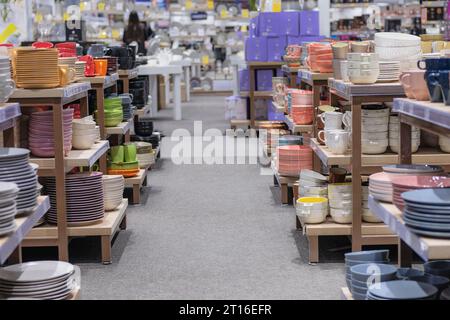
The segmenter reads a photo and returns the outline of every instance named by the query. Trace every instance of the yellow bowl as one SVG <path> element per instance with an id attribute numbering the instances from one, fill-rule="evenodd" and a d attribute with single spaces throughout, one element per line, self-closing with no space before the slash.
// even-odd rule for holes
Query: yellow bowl
<path id="1" fill-rule="evenodd" d="M 302 197 L 297 200 L 297 203 L 302 204 L 321 204 L 329 201 L 327 200 L 329 199 L 322 197 Z"/>

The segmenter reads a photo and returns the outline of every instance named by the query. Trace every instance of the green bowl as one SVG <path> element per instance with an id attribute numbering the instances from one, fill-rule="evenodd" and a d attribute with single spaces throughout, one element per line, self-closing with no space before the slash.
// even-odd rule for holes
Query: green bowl
<path id="1" fill-rule="evenodd" d="M 109 118 L 105 117 L 105 127 L 115 127 L 121 123 L 123 119 L 122 117 L 111 117 Z"/>
<path id="2" fill-rule="evenodd" d="M 132 162 L 123 162 L 119 163 L 109 162 L 108 165 L 108 169 L 115 170 L 132 170 L 139 169 L 139 165 L 138 161 L 134 161 Z"/>

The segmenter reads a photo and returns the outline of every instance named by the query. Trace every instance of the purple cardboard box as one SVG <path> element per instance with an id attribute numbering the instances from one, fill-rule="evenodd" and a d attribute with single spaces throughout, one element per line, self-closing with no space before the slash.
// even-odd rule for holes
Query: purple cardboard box
<path id="1" fill-rule="evenodd" d="M 267 61 L 282 61 L 282 56 L 284 55 L 285 51 L 286 43 L 287 41 L 286 36 L 281 36 L 277 37 L 268 37 L 267 40 L 267 51 L 268 53 L 267 57 Z"/>
<path id="2" fill-rule="evenodd" d="M 239 76 L 240 90 L 243 91 L 249 91 L 249 71 L 248 69 L 244 69 L 239 71 Z"/>
<path id="3" fill-rule="evenodd" d="M 288 36 L 287 39 L 287 45 L 298 44 L 303 45 L 301 44 L 312 42 L 318 42 L 324 39 L 326 37 L 322 36 L 300 36 L 296 37 L 292 36 Z"/>
<path id="4" fill-rule="evenodd" d="M 316 36 L 320 34 L 319 27 L 319 12 L 317 11 L 300 11 L 300 25 L 299 34 L 302 36 Z"/>
<path id="5" fill-rule="evenodd" d="M 272 12 L 264 12 L 259 14 L 259 34 L 262 36 L 278 36 L 286 34 L 287 24 L 287 20 L 284 12 L 280 12 L 276 13 Z"/>
<path id="6" fill-rule="evenodd" d="M 283 121 L 285 120 L 285 116 L 283 112 L 277 112 L 271 100 L 267 100 L 268 110 L 268 112 L 267 117 L 269 121 Z"/>
<path id="7" fill-rule="evenodd" d="M 299 12 L 284 12 L 284 14 L 286 21 L 286 30 L 285 34 L 289 36 L 297 36 L 299 35 L 300 27 L 300 17 Z"/>
<path id="8" fill-rule="evenodd" d="M 256 90 L 259 91 L 271 91 L 272 89 L 272 83 L 273 71 L 271 70 L 257 70 L 256 73 Z"/>
<path id="9" fill-rule="evenodd" d="M 248 61 L 267 61 L 267 38 L 263 37 L 255 37 L 253 38 L 247 38 L 246 42 L 245 49 L 246 54 L 245 54 L 247 62 Z"/>
<path id="10" fill-rule="evenodd" d="M 259 35 L 259 16 L 256 16 L 250 20 L 249 27 L 249 37 L 253 38 L 254 37 L 258 37 Z"/>

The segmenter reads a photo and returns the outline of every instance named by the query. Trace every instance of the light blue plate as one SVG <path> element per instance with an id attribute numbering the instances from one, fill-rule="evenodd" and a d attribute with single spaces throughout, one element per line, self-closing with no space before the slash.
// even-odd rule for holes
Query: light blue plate
<path id="1" fill-rule="evenodd" d="M 429 189 L 422 189 L 410 191 L 402 193 L 402 197 L 407 203 L 433 206 L 433 207 L 440 206 L 450 206 L 450 188 L 431 188 Z"/>

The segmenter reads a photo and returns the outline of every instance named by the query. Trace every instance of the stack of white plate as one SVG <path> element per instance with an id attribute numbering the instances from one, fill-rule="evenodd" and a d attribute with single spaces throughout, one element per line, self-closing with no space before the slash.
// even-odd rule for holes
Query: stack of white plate
<path id="1" fill-rule="evenodd" d="M 15 227 L 16 203 L 16 199 L 19 191 L 19 189 L 15 183 L 7 182 L 0 182 L 0 237 L 14 231 Z"/>
<path id="2" fill-rule="evenodd" d="M 330 210 L 330 214 L 332 218 L 336 223 L 341 223 L 346 224 L 352 222 L 352 187 L 351 183 L 337 183 L 333 184 L 328 184 L 328 194 Z"/>
<path id="3" fill-rule="evenodd" d="M 379 61 L 379 66 L 380 72 L 378 77 L 377 82 L 389 82 L 398 81 L 400 76 L 400 62 L 398 61 Z"/>
<path id="4" fill-rule="evenodd" d="M 315 197 L 313 196 L 327 197 L 328 193 L 327 183 L 328 179 L 324 176 L 312 170 L 307 169 L 303 169 L 300 173 L 299 186 L 298 192 L 301 197 Z"/>
<path id="5" fill-rule="evenodd" d="M 85 77 L 85 72 L 86 62 L 84 61 L 78 61 L 76 62 L 74 68 L 75 66 L 76 77 L 80 78 Z"/>
<path id="6" fill-rule="evenodd" d="M 379 56 L 381 61 L 390 61 L 394 60 L 400 62 L 400 70 L 403 71 L 417 67 L 417 62 L 421 57 L 421 38 L 416 36 L 402 33 L 386 32 L 379 32 L 375 34 L 375 51 Z"/>
<path id="7" fill-rule="evenodd" d="M 399 119 L 397 115 L 391 115 L 389 119 L 389 146 L 391 150 L 395 153 L 399 153 L 400 145 L 400 126 Z M 421 135 L 420 129 L 416 127 L 411 127 L 411 149 L 412 153 L 417 152 L 420 145 Z"/>
<path id="8" fill-rule="evenodd" d="M 367 186 L 362 186 L 362 220 L 366 222 L 373 223 L 378 223 L 383 221 L 380 219 L 375 215 L 373 213 L 369 208 L 368 203 L 369 187 Z"/>
<path id="9" fill-rule="evenodd" d="M 389 108 L 380 104 L 363 105 L 362 112 L 362 139 L 361 141 L 362 153 L 367 154 L 380 154 L 385 153 L 389 143 L 388 136 Z"/>
<path id="10" fill-rule="evenodd" d="M 17 184 L 19 191 L 16 201 L 17 210 L 17 214 L 22 214 L 29 213 L 36 207 L 37 203 L 38 190 L 37 187 L 37 176 L 35 171 L 32 166 L 28 163 L 29 157 L 29 150 L 18 148 L 0 148 L 0 181 L 9 182 L 13 182 Z"/>
<path id="11" fill-rule="evenodd" d="M 393 189 L 391 180 L 388 174 L 384 172 L 381 172 L 373 174 L 369 177 L 369 192 L 376 200 L 392 203 L 393 199 Z"/>
<path id="12" fill-rule="evenodd" d="M 124 177 L 121 175 L 103 175 L 104 197 L 105 210 L 110 211 L 115 209 L 121 204 L 123 199 L 124 185 Z"/>
<path id="13" fill-rule="evenodd" d="M 39 261 L 35 262 L 30 262 L 8 266 L 0 269 L 0 295 L 5 298 L 37 299 L 46 300 L 62 300 L 67 299 L 76 286 L 74 274 L 75 272 L 74 267 L 71 263 L 56 261 Z"/>

